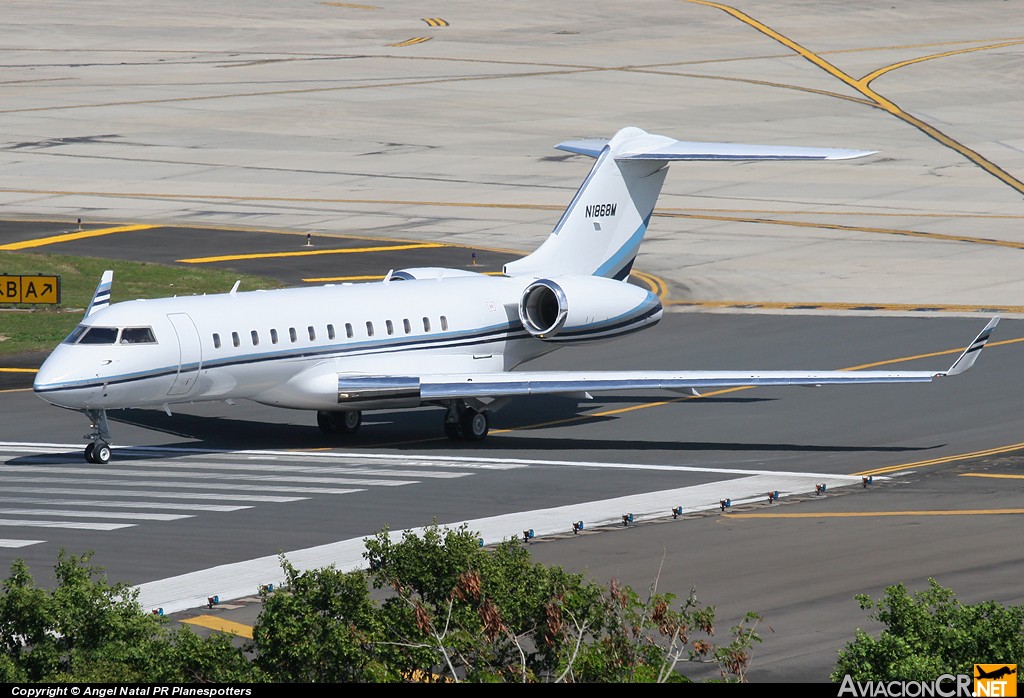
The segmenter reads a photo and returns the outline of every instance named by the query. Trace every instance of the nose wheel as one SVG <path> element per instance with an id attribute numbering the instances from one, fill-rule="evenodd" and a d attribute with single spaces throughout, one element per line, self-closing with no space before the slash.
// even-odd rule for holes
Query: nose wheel
<path id="1" fill-rule="evenodd" d="M 105 410 L 94 410 L 90 409 L 84 411 L 90 420 L 92 430 L 83 437 L 90 442 L 85 448 L 84 454 L 86 462 L 97 464 L 107 464 L 111 458 L 111 449 L 109 444 L 110 434 Z"/>
<path id="2" fill-rule="evenodd" d="M 95 443 L 91 443 L 86 446 L 84 453 L 86 461 L 95 464 L 105 464 L 109 463 L 111 456 L 111 449 L 109 445 L 101 441 Z"/>

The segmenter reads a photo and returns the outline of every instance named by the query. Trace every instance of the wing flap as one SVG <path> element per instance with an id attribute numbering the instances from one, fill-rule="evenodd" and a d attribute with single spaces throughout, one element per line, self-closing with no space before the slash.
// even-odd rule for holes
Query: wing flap
<path id="1" fill-rule="evenodd" d="M 896 372 L 874 371 L 831 371 L 809 372 L 779 371 L 749 372 L 688 371 L 680 372 L 644 371 L 564 371 L 516 372 L 501 374 L 478 374 L 423 376 L 420 382 L 421 396 L 425 399 L 438 399 L 625 391 L 634 390 L 691 390 L 711 388 L 758 386 L 815 386 L 866 383 L 890 383 L 929 382 L 945 373 L 930 371 Z"/>
<path id="2" fill-rule="evenodd" d="M 450 374 L 421 376 L 419 382 L 420 396 L 425 400 L 446 399 L 639 390 L 697 391 L 701 389 L 714 388 L 769 386 L 817 386 L 834 385 L 931 382 L 937 378 L 962 374 L 972 367 L 999 321 L 998 317 L 992 319 L 970 344 L 963 349 L 949 369 L 942 371 L 788 371 L 784 370 L 756 371 L 518 371 L 490 374 Z"/>

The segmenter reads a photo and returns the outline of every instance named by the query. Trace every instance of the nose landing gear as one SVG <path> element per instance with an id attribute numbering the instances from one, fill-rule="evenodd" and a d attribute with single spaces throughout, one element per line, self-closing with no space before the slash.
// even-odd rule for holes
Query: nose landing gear
<path id="1" fill-rule="evenodd" d="M 110 436 L 106 414 L 105 410 L 86 409 L 85 414 L 89 418 L 92 431 L 83 437 L 91 442 L 84 449 L 85 460 L 90 463 L 99 464 L 107 464 L 111 457 L 111 449 L 109 445 Z"/>

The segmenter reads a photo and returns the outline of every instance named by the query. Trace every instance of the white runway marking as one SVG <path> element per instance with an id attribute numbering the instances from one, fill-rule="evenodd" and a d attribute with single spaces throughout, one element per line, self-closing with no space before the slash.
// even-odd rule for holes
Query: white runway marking
<path id="1" fill-rule="evenodd" d="M 0 548 L 19 548 L 42 543 L 46 541 L 36 540 L 24 540 L 4 539 L 0 539 Z"/>
<path id="2" fill-rule="evenodd" d="M 860 478 L 801 473 L 774 472 L 721 482 L 709 483 L 683 488 L 517 513 L 466 521 L 453 521 L 443 525 L 453 528 L 466 524 L 470 530 L 478 533 L 486 545 L 521 536 L 523 531 L 532 529 L 537 537 L 571 532 L 572 522 L 584 520 L 584 530 L 619 524 L 624 513 L 633 513 L 635 525 L 646 519 L 670 516 L 673 508 L 681 507 L 684 514 L 719 509 L 722 490 L 728 491 L 733 505 L 765 501 L 767 492 L 778 490 L 780 498 L 815 492 L 817 485 L 823 484 L 832 489 L 860 482 Z M 210 595 L 216 594 L 224 601 L 250 596 L 262 585 L 284 583 L 278 554 L 182 575 L 139 585 L 139 601 L 144 609 L 162 608 L 168 613 L 202 607 Z M 284 557 L 298 569 L 318 569 L 332 565 L 343 572 L 365 568 L 363 536 L 316 547 L 284 553 Z M 404 532 L 395 531 L 390 533 L 397 542 Z"/>

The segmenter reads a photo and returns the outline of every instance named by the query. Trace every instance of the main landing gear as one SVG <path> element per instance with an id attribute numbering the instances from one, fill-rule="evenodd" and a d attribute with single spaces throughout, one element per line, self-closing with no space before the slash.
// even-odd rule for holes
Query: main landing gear
<path id="1" fill-rule="evenodd" d="M 110 436 L 106 414 L 105 410 L 86 409 L 85 414 L 90 419 L 91 432 L 83 436 L 90 441 L 84 451 L 85 460 L 90 463 L 99 464 L 107 464 L 111 457 L 111 449 L 109 445 Z"/>
<path id="2" fill-rule="evenodd" d="M 444 422 L 444 432 L 447 437 L 452 440 L 481 441 L 487 436 L 489 429 L 489 420 L 487 412 L 471 407 L 461 400 L 455 400 L 447 402 Z"/>
<path id="3" fill-rule="evenodd" d="M 359 430 L 362 420 L 362 413 L 358 410 L 334 411 L 321 411 L 317 411 L 317 424 L 322 433 L 330 435 L 335 434 L 354 434 Z"/>

